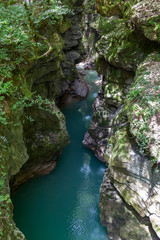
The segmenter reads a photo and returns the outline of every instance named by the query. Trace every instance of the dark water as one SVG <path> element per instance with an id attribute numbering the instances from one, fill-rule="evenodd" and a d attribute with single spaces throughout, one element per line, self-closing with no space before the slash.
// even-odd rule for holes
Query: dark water
<path id="1" fill-rule="evenodd" d="M 97 94 L 97 86 L 94 85 L 87 99 L 79 101 L 69 106 L 65 107 L 63 111 L 66 117 L 68 131 L 72 142 L 66 147 L 58 161 L 56 169 L 48 175 L 32 179 L 21 186 L 13 197 L 14 209 L 14 218 L 17 225 L 24 234 L 28 240 L 108 240 L 106 230 L 100 225 L 98 204 L 99 200 L 99 192 L 100 184 L 102 183 L 103 173 L 105 169 L 105 165 L 96 159 L 92 152 L 83 147 L 81 143 L 87 128 L 91 119 L 92 110 L 91 106 Z M 91 84 L 98 79 L 97 75 L 95 71 L 88 71 L 86 77 Z"/>

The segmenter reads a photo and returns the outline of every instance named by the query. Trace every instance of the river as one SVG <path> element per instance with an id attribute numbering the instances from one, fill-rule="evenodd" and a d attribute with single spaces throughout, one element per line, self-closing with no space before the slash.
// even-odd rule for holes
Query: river
<path id="1" fill-rule="evenodd" d="M 106 167 L 103 163 L 99 162 L 91 151 L 83 147 L 82 142 L 85 133 L 91 120 L 92 112 L 92 105 L 94 100 L 97 95 L 98 86 L 93 83 L 99 79 L 96 72 L 92 70 L 87 70 L 87 74 L 85 77 L 88 82 L 92 87 L 87 99 L 77 101 L 63 108 L 63 112 L 66 118 L 67 127 L 70 137 L 70 143 L 64 150 L 58 161 L 56 169 L 48 175 L 34 178 L 25 183 L 19 187 L 12 200 L 14 205 L 14 219 L 18 227 L 25 235 L 27 240 L 108 240 L 106 229 L 100 224 L 98 203 L 99 201 L 99 189 L 102 182 L 104 171 Z"/>

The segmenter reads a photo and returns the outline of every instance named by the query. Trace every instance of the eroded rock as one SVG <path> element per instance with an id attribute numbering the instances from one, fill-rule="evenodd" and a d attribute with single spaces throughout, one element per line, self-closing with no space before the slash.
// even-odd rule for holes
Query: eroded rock
<path id="1" fill-rule="evenodd" d="M 137 72 L 135 78 L 133 87 L 130 89 L 126 105 L 128 106 L 127 112 L 128 118 L 130 122 L 130 130 L 137 139 L 142 150 L 146 149 L 155 160 L 155 161 L 160 162 L 160 125 L 159 118 L 160 100 L 159 102 L 160 96 L 160 75 L 159 71 L 160 65 L 160 58 L 159 54 L 155 53 L 148 56 L 142 64 L 138 67 Z"/>
<path id="2" fill-rule="evenodd" d="M 160 97 L 159 86 L 159 54 L 155 51 L 160 48 L 156 42 L 159 38 L 159 16 L 158 1 L 140 1 L 134 7 L 135 2 L 131 2 L 125 1 L 123 5 L 120 0 L 114 1 L 102 1 L 98 0 L 96 2 L 99 13 L 105 16 L 100 23 L 101 33 L 101 37 L 95 46 L 100 57 L 96 61 L 96 69 L 102 76 L 103 81 L 101 91 L 93 106 L 94 110 L 93 118 L 88 131 L 85 136 L 84 144 L 95 152 L 97 156 L 101 156 L 107 162 L 110 174 L 104 178 L 104 183 L 101 188 L 101 199 L 100 203 L 101 213 L 101 220 L 104 225 L 108 227 L 109 236 L 113 239 L 160 239 L 159 222 L 159 208 L 160 204 L 159 199 L 160 194 L 159 175 L 159 153 L 160 149 L 159 124 L 159 101 Z M 102 145 L 101 144 L 104 140 L 103 151 L 100 151 Z M 123 225 L 121 228 L 121 221 Z"/>
<path id="3" fill-rule="evenodd" d="M 100 201 L 99 205 L 100 209 L 100 215 L 102 224 L 107 227 L 107 231 L 109 236 L 111 240 L 138 240 L 143 239 L 152 240 L 150 239 L 158 240 L 159 238 L 155 235 L 153 231 L 151 231 L 150 224 L 148 218 L 141 218 L 137 216 L 135 212 L 131 209 L 129 205 L 127 205 L 116 190 L 111 181 L 109 177 L 110 173 L 107 170 L 104 175 L 103 184 L 101 185 L 100 194 Z"/>
<path id="4" fill-rule="evenodd" d="M 144 34 L 149 40 L 160 42 L 160 2 L 157 0 L 146 0 L 139 3 L 138 3 L 132 7 L 132 13 L 131 18 L 134 23 Z"/>

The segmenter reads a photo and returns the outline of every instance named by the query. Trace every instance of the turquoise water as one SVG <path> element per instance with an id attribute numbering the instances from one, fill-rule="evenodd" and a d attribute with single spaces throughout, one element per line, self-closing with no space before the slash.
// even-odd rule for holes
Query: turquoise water
<path id="1" fill-rule="evenodd" d="M 21 186 L 13 197 L 14 211 L 14 218 L 16 223 L 19 228 L 25 235 L 28 240 L 108 240 L 105 228 L 101 226 L 99 218 L 99 211 L 98 207 L 99 197 L 99 189 L 102 182 L 104 171 L 106 167 L 104 164 L 98 161 L 92 152 L 82 146 L 83 137 L 91 119 L 92 109 L 92 104 L 97 94 L 97 86 L 92 84 L 98 79 L 98 77 L 95 71 L 87 71 L 87 75 L 86 78 L 93 87 L 87 99 L 78 101 L 69 106 L 64 107 L 63 112 L 66 116 L 67 126 L 71 141 L 69 145 L 64 150 L 58 161 L 56 169 L 48 175 L 32 179 Z"/>

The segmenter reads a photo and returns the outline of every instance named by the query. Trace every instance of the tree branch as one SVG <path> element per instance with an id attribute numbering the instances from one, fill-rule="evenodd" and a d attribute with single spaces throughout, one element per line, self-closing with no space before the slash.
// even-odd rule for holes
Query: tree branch
<path id="1" fill-rule="evenodd" d="M 52 47 L 47 38 L 38 34 L 37 34 L 39 38 L 40 38 L 45 42 L 46 42 L 49 48 L 48 48 L 47 52 L 46 52 L 40 56 L 37 56 L 36 59 L 38 59 L 42 58 L 46 56 L 51 52 L 52 48 Z"/>

